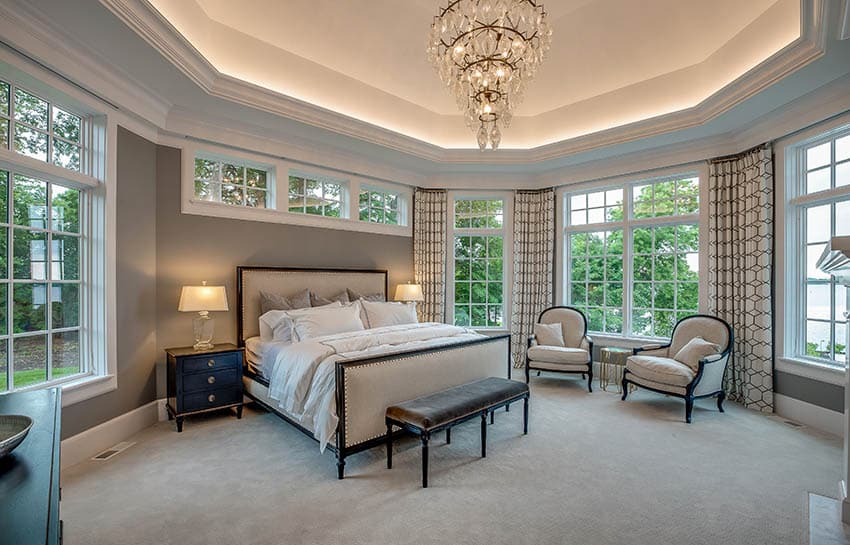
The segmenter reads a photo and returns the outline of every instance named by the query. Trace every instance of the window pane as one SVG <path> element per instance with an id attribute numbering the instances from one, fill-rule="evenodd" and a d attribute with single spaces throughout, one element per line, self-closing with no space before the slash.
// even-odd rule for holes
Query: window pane
<path id="1" fill-rule="evenodd" d="M 45 101 L 21 89 L 16 89 L 15 94 L 15 119 L 43 130 L 47 130 L 48 126 L 48 103 Z"/>
<path id="2" fill-rule="evenodd" d="M 595 192 L 587 194 L 587 202 L 588 208 L 603 207 L 605 204 L 605 192 Z"/>
<path id="3" fill-rule="evenodd" d="M 56 165 L 74 171 L 80 171 L 81 167 L 81 148 L 75 144 L 56 139 L 58 140 L 54 140 L 52 162 Z"/>
<path id="4" fill-rule="evenodd" d="M 806 169 L 810 171 L 814 169 L 828 165 L 831 161 L 831 145 L 828 141 L 827 143 L 812 147 L 806 150 Z"/>
<path id="5" fill-rule="evenodd" d="M 219 172 L 218 173 L 219 162 L 197 158 L 195 160 L 195 178 L 200 180 L 217 181 Z"/>
<path id="6" fill-rule="evenodd" d="M 79 284 L 53 284 L 51 298 L 52 328 L 61 328 L 76 327 L 80 325 L 80 288 Z"/>
<path id="7" fill-rule="evenodd" d="M 836 203 L 836 227 L 835 236 L 846 236 L 850 235 L 850 200 L 847 200 Z"/>
<path id="8" fill-rule="evenodd" d="M 15 283 L 13 289 L 13 315 L 14 333 L 19 333 L 46 330 L 46 306 L 47 284 L 29 284 Z"/>
<path id="9" fill-rule="evenodd" d="M 222 182 L 228 184 L 239 185 L 243 184 L 244 168 L 240 165 L 236 165 L 224 163 L 222 167 Z"/>
<path id="10" fill-rule="evenodd" d="M 305 180 L 302 178 L 293 176 L 289 176 L 289 191 L 290 195 L 305 195 Z"/>
<path id="11" fill-rule="evenodd" d="M 243 201 L 243 190 L 241 186 L 222 184 L 221 187 L 221 203 L 232 205 L 241 205 Z"/>
<path id="12" fill-rule="evenodd" d="M 456 305 L 455 308 L 454 324 L 458 326 L 470 326 L 470 311 L 468 306 L 460 306 Z"/>
<path id="13" fill-rule="evenodd" d="M 195 195 L 197 199 L 208 201 L 220 201 L 221 188 L 221 184 L 195 180 Z"/>
<path id="14" fill-rule="evenodd" d="M 47 228 L 47 183 L 21 175 L 15 175 L 13 187 L 14 213 L 14 223 L 18 225 L 41 229 Z"/>
<path id="15" fill-rule="evenodd" d="M 825 247 L 825 244 L 817 244 L 808 246 L 806 251 L 807 255 L 806 260 L 806 270 L 807 278 L 812 279 L 828 279 L 829 275 L 825 274 L 818 268 L 816 264 Z"/>
<path id="16" fill-rule="evenodd" d="M 836 165 L 835 170 L 835 183 L 836 187 L 840 187 L 850 185 L 850 161 Z"/>
<path id="17" fill-rule="evenodd" d="M 9 223 L 9 219 L 7 206 L 8 200 L 8 192 L 9 172 L 0 169 L 0 223 Z"/>
<path id="18" fill-rule="evenodd" d="M 51 187 L 52 227 L 54 230 L 75 233 L 79 233 L 80 190 L 67 188 L 54 184 Z"/>
<path id="19" fill-rule="evenodd" d="M 76 143 L 80 143 L 81 139 L 81 127 L 82 121 L 80 117 L 65 111 L 55 106 L 53 108 L 53 130 L 54 134 L 66 140 Z"/>
<path id="20" fill-rule="evenodd" d="M 835 161 L 838 162 L 850 159 L 850 135 L 837 139 L 835 142 L 835 152 L 836 154 Z"/>
<path id="21" fill-rule="evenodd" d="M 831 185 L 830 180 L 830 169 L 829 167 L 810 172 L 806 175 L 806 187 L 807 193 L 811 193 L 830 189 Z"/>
<path id="22" fill-rule="evenodd" d="M 471 308 L 471 325 L 474 327 L 487 327 L 487 307 L 483 305 L 472 305 Z"/>
<path id="23" fill-rule="evenodd" d="M 455 294 L 454 299 L 456 304 L 459 303 L 466 304 L 470 302 L 470 284 L 466 282 L 455 282 Z"/>
<path id="24" fill-rule="evenodd" d="M 48 137 L 47 133 L 39 131 L 18 123 L 15 123 L 15 132 L 14 145 L 15 151 L 29 157 L 47 162 Z"/>
<path id="25" fill-rule="evenodd" d="M 0 114 L 8 116 L 9 112 L 10 92 L 10 87 L 8 83 L 0 81 Z"/>
<path id="26" fill-rule="evenodd" d="M 9 149 L 9 130 L 10 124 L 8 120 L 0 118 L 0 148 L 5 149 Z"/>
<path id="27" fill-rule="evenodd" d="M 579 195 L 575 195 L 571 196 L 570 200 L 570 204 L 571 210 L 576 210 L 583 209 L 587 207 L 586 194 Z"/>
<path id="28" fill-rule="evenodd" d="M 7 325 L 7 296 L 8 284 L 4 283 L 0 285 L 0 335 L 4 335 L 8 334 Z M 0 381 L 4 380 L 5 376 L 3 373 L 0 373 Z"/>
<path id="29" fill-rule="evenodd" d="M 806 325 L 806 355 L 813 357 L 826 358 L 831 358 L 830 338 L 832 333 L 831 322 L 824 322 L 807 320 Z"/>
<path id="30" fill-rule="evenodd" d="M 51 275 L 51 280 L 80 280 L 80 238 L 72 235 L 53 235 L 52 239 L 52 252 Z"/>
<path id="31" fill-rule="evenodd" d="M 8 387 L 8 341 L 4 339 L 0 341 L 0 392 L 5 392 Z"/>
<path id="32" fill-rule="evenodd" d="M 47 280 L 47 233 L 34 231 L 26 229 L 14 229 L 14 246 L 13 251 L 14 255 L 13 270 L 14 278 L 21 279 Z"/>
<path id="33" fill-rule="evenodd" d="M 267 191 L 259 189 L 248 189 L 246 192 L 246 202 L 247 206 L 258 208 L 266 208 L 267 201 L 266 201 L 268 193 Z"/>
<path id="34" fill-rule="evenodd" d="M 76 374 L 81 372 L 81 363 L 79 331 L 69 331 L 67 332 L 54 333 L 52 336 L 52 378 L 56 379 Z"/>
<path id="35" fill-rule="evenodd" d="M 267 173 L 262 170 L 250 168 L 247 168 L 246 175 L 246 184 L 250 187 L 263 188 L 267 188 Z"/>
<path id="36" fill-rule="evenodd" d="M 19 388 L 45 382 L 47 378 L 47 349 L 46 345 L 47 334 L 15 338 L 13 342 L 13 356 L 14 386 Z"/>
<path id="37" fill-rule="evenodd" d="M 831 205 L 822 205 L 824 206 L 811 207 L 807 209 L 806 214 L 807 221 L 806 226 L 806 238 L 808 243 L 827 242 L 831 236 Z"/>
<path id="38" fill-rule="evenodd" d="M 840 321 L 844 319 L 844 313 L 847 309 L 846 305 L 847 303 L 847 288 L 840 284 L 835 284 L 835 300 L 836 304 L 835 315 L 835 319 Z M 839 340 L 843 340 L 845 338 L 843 332 Z"/>
<path id="39" fill-rule="evenodd" d="M 826 283 L 820 284 L 808 283 L 807 287 L 806 306 L 806 314 L 807 318 L 811 318 L 829 320 L 831 319 L 831 285 Z"/>

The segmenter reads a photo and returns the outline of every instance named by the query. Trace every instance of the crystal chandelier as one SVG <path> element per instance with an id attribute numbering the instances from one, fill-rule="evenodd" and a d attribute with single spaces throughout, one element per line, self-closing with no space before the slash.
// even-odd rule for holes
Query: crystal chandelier
<path id="1" fill-rule="evenodd" d="M 459 109 L 465 113 L 466 123 L 476 133 L 479 146 L 483 151 L 488 145 L 495 150 L 501 141 L 500 125 L 504 129 L 510 125 L 513 108 L 521 102 L 526 84 L 532 79 L 550 46 L 552 33 L 542 4 L 534 0 L 450 0 L 446 7 L 439 9 L 432 26 L 426 51 L 428 59 L 435 67 L 441 79 L 455 96 Z"/>

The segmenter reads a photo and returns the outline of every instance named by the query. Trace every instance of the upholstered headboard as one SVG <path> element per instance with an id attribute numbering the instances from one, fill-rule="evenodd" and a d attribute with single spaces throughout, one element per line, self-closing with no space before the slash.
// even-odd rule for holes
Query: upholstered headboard
<path id="1" fill-rule="evenodd" d="M 237 313 L 238 345 L 243 346 L 246 339 L 259 335 L 260 290 L 285 296 L 290 296 L 306 289 L 321 297 L 329 298 L 348 288 L 362 294 L 382 293 L 387 299 L 387 270 L 312 269 L 273 267 L 258 267 L 246 266 L 237 268 Z"/>

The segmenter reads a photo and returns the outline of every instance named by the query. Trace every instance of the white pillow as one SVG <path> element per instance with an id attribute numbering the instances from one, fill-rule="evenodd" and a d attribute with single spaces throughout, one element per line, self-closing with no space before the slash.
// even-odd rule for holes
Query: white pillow
<path id="1" fill-rule="evenodd" d="M 373 328 L 404 324 L 414 324 L 418 322 L 414 306 L 406 303 L 396 302 L 374 302 L 362 299 L 359 301 L 363 306 L 367 320 L 367 328 Z"/>
<path id="2" fill-rule="evenodd" d="M 318 337 L 340 333 L 363 330 L 364 326 L 360 318 L 360 301 L 348 305 L 333 307 L 328 306 L 315 308 L 310 312 L 300 312 L 291 316 L 293 336 L 296 341 L 303 341 Z"/>
<path id="3" fill-rule="evenodd" d="M 708 356 L 718 353 L 721 349 L 718 345 L 705 340 L 699 336 L 693 338 L 677 352 L 673 359 L 688 366 L 696 372 L 699 367 L 699 361 Z"/>
<path id="4" fill-rule="evenodd" d="M 271 310 L 260 316 L 259 320 L 261 340 L 268 342 L 270 341 L 292 343 L 291 321 L 292 317 L 303 313 L 325 308 L 338 307 L 343 305 L 339 302 L 335 302 L 321 307 L 310 307 L 292 310 Z"/>
<path id="5" fill-rule="evenodd" d="M 565 347 L 561 323 L 553 323 L 549 324 L 541 323 L 534 323 L 534 332 L 538 345 L 547 346 Z"/>

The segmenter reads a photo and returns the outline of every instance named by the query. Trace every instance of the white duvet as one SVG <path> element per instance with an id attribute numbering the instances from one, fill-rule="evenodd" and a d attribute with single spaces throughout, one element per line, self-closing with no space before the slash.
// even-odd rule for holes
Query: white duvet
<path id="1" fill-rule="evenodd" d="M 336 360 L 379 355 L 459 343 L 483 336 L 465 328 L 437 323 L 418 323 L 383 327 L 326 336 L 277 347 L 265 355 L 264 365 L 269 381 L 269 395 L 284 411 L 300 420 L 301 425 L 313 431 L 322 452 L 335 433 L 338 422 L 335 393 L 335 364 Z"/>

